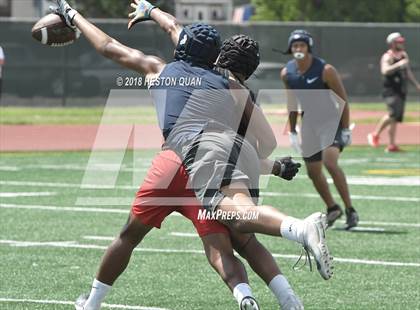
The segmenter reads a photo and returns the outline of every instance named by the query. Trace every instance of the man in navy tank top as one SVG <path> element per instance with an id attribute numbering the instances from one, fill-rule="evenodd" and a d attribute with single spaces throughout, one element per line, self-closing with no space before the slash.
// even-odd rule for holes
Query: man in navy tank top
<path id="1" fill-rule="evenodd" d="M 378 147 L 381 133 L 389 126 L 389 143 L 384 152 L 397 152 L 401 151 L 396 142 L 396 134 L 397 124 L 403 121 L 407 91 L 408 81 L 411 81 L 418 91 L 420 91 L 420 84 L 416 79 L 410 67 L 410 61 L 404 45 L 406 39 L 398 32 L 393 32 L 388 35 L 385 42 L 389 45 L 389 49 L 382 55 L 380 64 L 383 81 L 383 94 L 389 113 L 382 118 L 377 125 L 374 132 L 368 134 L 367 138 L 370 145 L 374 147 Z"/>
<path id="2" fill-rule="evenodd" d="M 325 176 L 322 170 L 324 165 L 333 179 L 335 185 L 345 205 L 346 221 L 346 230 L 358 225 L 358 215 L 352 205 L 345 174 L 338 164 L 338 158 L 343 148 L 351 143 L 351 131 L 349 127 L 349 110 L 346 92 L 336 69 L 322 59 L 312 55 L 314 44 L 311 34 L 304 30 L 295 30 L 290 34 L 287 53 L 292 54 L 294 59 L 290 60 L 281 72 L 281 79 L 288 90 L 288 107 L 292 106 L 291 101 L 300 101 L 293 98 L 301 96 L 306 98 L 300 102 L 303 110 L 301 136 L 301 144 L 299 143 L 298 134 L 296 129 L 298 112 L 294 109 L 289 111 L 290 132 L 289 136 L 293 148 L 302 154 L 307 168 L 308 175 L 327 207 L 328 226 L 332 226 L 336 220 L 342 216 L 343 212 L 332 196 Z M 328 88 L 345 102 L 340 115 L 336 109 L 328 106 L 329 95 Z M 336 124 L 329 127 L 326 135 L 318 129 L 334 119 L 338 120 Z M 329 140 L 329 144 L 323 144 L 321 140 Z"/>

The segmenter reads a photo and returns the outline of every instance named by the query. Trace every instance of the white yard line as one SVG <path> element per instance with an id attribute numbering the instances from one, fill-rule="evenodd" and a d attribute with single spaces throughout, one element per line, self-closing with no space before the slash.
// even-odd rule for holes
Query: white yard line
<path id="1" fill-rule="evenodd" d="M 370 221 L 360 221 L 359 224 L 362 225 L 369 225 L 386 226 L 405 227 L 407 227 L 420 228 L 420 223 L 410 223 L 392 222 L 388 222 Z M 344 224 L 345 222 L 346 221 L 339 220 L 336 222 Z"/>
<path id="2" fill-rule="evenodd" d="M 386 232 L 386 229 L 378 227 L 369 227 L 363 226 L 361 227 L 355 227 L 351 229 L 351 231 L 370 232 Z M 171 232 L 167 235 L 179 237 L 184 237 L 191 238 L 193 237 L 196 238 L 200 236 L 196 233 L 191 233 L 175 232 Z M 111 239 L 112 240 L 113 239 L 108 237 L 92 236 L 84 236 L 84 239 L 101 240 L 107 240 Z"/>
<path id="3" fill-rule="evenodd" d="M 129 197 L 78 197 L 76 200 L 75 205 L 80 206 L 130 206 L 133 202 L 134 198 L 129 195 Z"/>
<path id="4" fill-rule="evenodd" d="M 390 201 L 411 202 L 420 202 L 420 197 L 407 197 L 384 196 L 364 195 L 351 195 L 351 198 L 357 200 L 379 200 Z M 297 198 L 301 197 L 308 198 L 320 198 L 319 194 L 311 193 L 295 193 L 273 192 L 261 192 L 262 197 L 263 196 L 276 197 L 293 197 Z M 339 197 L 338 195 L 334 195 L 334 197 Z"/>
<path id="5" fill-rule="evenodd" d="M 196 238 L 194 237 L 199 237 L 197 233 L 188 233 L 176 232 L 172 232 L 168 235 L 180 237 L 192 237 Z"/>
<path id="6" fill-rule="evenodd" d="M 420 176 L 392 177 L 363 176 L 362 176 L 347 176 L 347 180 L 349 184 L 356 185 L 379 186 L 420 186 Z M 52 182 L 28 181 L 9 181 L 1 180 L 0 185 L 21 186 L 29 186 L 52 187 L 64 187 L 81 188 L 104 189 L 136 189 L 139 187 L 130 185 L 124 186 L 119 185 L 115 186 L 111 185 L 93 184 L 80 184 L 74 183 Z M 295 178 L 302 179 L 309 179 L 304 175 L 300 175 Z M 328 182 L 331 183 L 333 182 L 331 178 L 328 178 Z"/>
<path id="7" fill-rule="evenodd" d="M 6 181 L 0 180 L 0 185 L 19 186 L 49 187 L 60 188 L 72 188 L 95 189 L 118 189 L 133 190 L 138 188 L 138 186 L 123 185 L 111 186 L 107 186 L 95 184 L 84 184 L 82 187 L 80 184 L 55 182 L 38 182 L 16 181 Z M 79 205 L 121 205 L 123 206 L 131 204 L 133 198 L 121 197 L 79 197 L 76 204 Z M 352 198 L 356 200 L 369 200 L 388 201 L 411 202 L 420 202 L 420 197 L 392 196 L 361 195 L 352 195 Z M 293 197 L 301 197 L 318 199 L 320 195 L 313 193 L 299 193 L 299 195 L 295 193 L 267 192 L 262 191 L 260 195 L 271 197 L 280 197 L 284 196 Z M 393 185 L 398 186 L 398 178 L 393 178 L 397 184 Z M 415 186 L 415 182 L 411 185 Z"/>
<path id="8" fill-rule="evenodd" d="M 76 200 L 75 205 L 80 206 L 128 206 L 132 205 L 134 199 L 131 194 L 126 196 L 112 197 L 78 197 Z M 156 205 L 165 206 L 196 206 L 198 203 L 196 197 L 160 197 L 157 196 L 153 197 L 149 197 L 149 203 L 154 206 Z"/>
<path id="9" fill-rule="evenodd" d="M 363 227 L 357 226 L 359 227 L 355 227 L 351 228 L 351 231 L 368 232 L 386 232 L 386 229 L 382 228 L 375 227 L 371 227 L 361 226 Z"/>
<path id="10" fill-rule="evenodd" d="M 115 239 L 114 237 L 100 236 L 83 236 L 83 239 L 90 240 L 94 240 L 107 241 L 111 241 Z"/>
<path id="11" fill-rule="evenodd" d="M 88 166 L 87 164 L 82 165 L 76 164 L 44 164 L 32 165 L 10 166 L 0 166 L 0 171 L 11 171 L 32 170 L 40 169 L 45 170 L 60 170 L 85 171 L 89 170 L 94 171 L 99 171 L 103 172 L 107 171 L 112 172 L 146 172 L 151 164 L 149 162 L 149 165 L 142 168 L 138 168 L 128 167 L 124 165 L 106 164 L 93 164 Z"/>
<path id="12" fill-rule="evenodd" d="M 10 204 L 0 203 L 0 208 L 19 209 L 41 210 L 54 211 L 84 212 L 114 213 L 129 214 L 129 208 L 124 209 L 102 208 L 96 208 L 84 206 L 85 207 L 67 207 L 39 205 L 26 205 Z M 412 223 L 390 222 L 368 221 L 360 221 L 359 224 L 362 225 L 392 226 L 420 228 L 420 223 Z M 182 217 L 182 215 L 177 212 L 174 212 L 170 215 L 178 217 Z M 336 221 L 338 222 L 345 223 L 342 221 Z"/>
<path id="13" fill-rule="evenodd" d="M 41 210 L 56 211 L 60 211 L 83 212 L 88 212 L 111 213 L 118 213 L 127 214 L 129 213 L 129 209 L 119 209 L 103 208 L 81 207 L 62 207 L 54 206 L 32 205 L 22 205 L 10 204 L 0 203 L 0 208 L 24 209 Z"/>
<path id="14" fill-rule="evenodd" d="M 47 300 L 27 299 L 5 298 L 0 298 L 0 302 L 17 303 L 26 303 L 45 304 L 66 305 L 74 305 L 74 301 Z M 170 310 L 166 308 L 148 307 L 138 306 L 134 306 L 115 304 L 111 304 L 103 303 L 101 306 L 105 308 L 118 309 L 144 310 Z"/>
<path id="15" fill-rule="evenodd" d="M 409 176 L 397 177 L 375 176 L 367 176 L 351 175 L 347 175 L 346 178 L 348 184 L 353 185 L 379 186 L 420 186 L 420 176 Z M 299 175 L 294 178 L 297 179 L 304 179 L 309 180 L 308 176 L 304 175 Z M 327 178 L 328 184 L 333 184 L 332 178 Z M 274 177 L 273 175 L 269 177 Z"/>
<path id="16" fill-rule="evenodd" d="M 22 169 L 16 166 L 0 166 L 0 171 L 19 171 Z"/>
<path id="17" fill-rule="evenodd" d="M 374 163 L 376 164 L 381 163 L 408 163 L 412 162 L 412 159 L 408 158 L 397 158 L 377 157 L 372 157 L 368 158 L 344 158 L 339 160 L 339 164 L 342 165 L 353 165 L 357 164 Z"/>
<path id="18" fill-rule="evenodd" d="M 48 196 L 54 196 L 58 194 L 55 192 L 0 192 L 0 198 L 8 198 L 25 197 L 29 197 Z"/>
<path id="19" fill-rule="evenodd" d="M 384 177 L 362 176 L 347 176 L 347 183 L 350 185 L 356 185 L 377 186 L 420 186 L 420 176 L 395 177 Z M 330 178 L 328 178 L 328 183 L 333 184 L 333 180 Z"/>
<path id="20" fill-rule="evenodd" d="M 66 248 L 89 249 L 105 250 L 108 247 L 92 244 L 79 244 L 75 241 L 53 242 L 36 242 L 26 241 L 4 240 L 0 240 L 0 244 L 3 244 L 16 247 L 49 247 Z M 335 257 L 333 261 L 339 262 L 355 264 L 375 265 L 384 266 L 407 267 L 420 267 L 420 263 L 401 262 L 389 261 L 372 260 L 348 258 L 341 258 Z M 203 250 L 168 249 L 168 248 L 136 248 L 135 251 L 145 252 L 166 253 L 196 254 L 204 254 Z M 296 259 L 300 256 L 296 255 L 279 254 L 273 253 L 273 257 L 292 259 Z"/>
<path id="21" fill-rule="evenodd" d="M 52 182 L 48 182 L 26 181 L 6 181 L 0 180 L 0 185 L 19 186 L 23 186 L 46 187 L 69 188 L 97 189 L 125 189 L 130 190 L 139 188 L 137 186 L 114 186 L 110 185 L 92 184 L 80 184 L 74 183 Z"/>

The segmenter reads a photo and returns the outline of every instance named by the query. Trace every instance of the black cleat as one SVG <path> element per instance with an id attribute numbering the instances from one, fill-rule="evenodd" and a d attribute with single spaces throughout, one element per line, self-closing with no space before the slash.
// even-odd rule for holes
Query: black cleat
<path id="1" fill-rule="evenodd" d="M 349 208 L 346 208 L 345 212 L 346 214 L 346 228 L 344 229 L 348 230 L 352 228 L 357 226 L 359 221 L 359 217 L 356 211 L 353 207 Z"/>
<path id="2" fill-rule="evenodd" d="M 334 205 L 334 206 L 327 208 L 327 220 L 328 228 L 332 227 L 335 221 L 340 218 L 343 214 L 343 212 L 339 205 Z"/>

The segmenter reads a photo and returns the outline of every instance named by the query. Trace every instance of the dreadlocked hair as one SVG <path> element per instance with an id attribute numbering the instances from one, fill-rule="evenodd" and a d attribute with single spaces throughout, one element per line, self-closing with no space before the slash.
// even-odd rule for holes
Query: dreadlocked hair
<path id="1" fill-rule="evenodd" d="M 240 34 L 242 35 L 236 35 L 228 39 L 223 42 L 220 54 L 217 65 L 234 73 L 239 73 L 245 76 L 245 79 L 248 79 L 258 66 L 260 62 L 259 46 L 257 42 L 248 36 Z"/>

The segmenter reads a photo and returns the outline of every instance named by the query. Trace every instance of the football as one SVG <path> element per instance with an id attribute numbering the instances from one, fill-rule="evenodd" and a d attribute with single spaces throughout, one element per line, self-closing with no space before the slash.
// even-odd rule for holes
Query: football
<path id="1" fill-rule="evenodd" d="M 72 43 L 80 36 L 80 32 L 69 27 L 68 27 L 63 19 L 60 15 L 53 13 L 47 15 L 42 18 L 33 26 L 32 31 L 32 37 L 43 44 L 48 45 L 54 47 L 58 47 L 68 45 Z"/>

